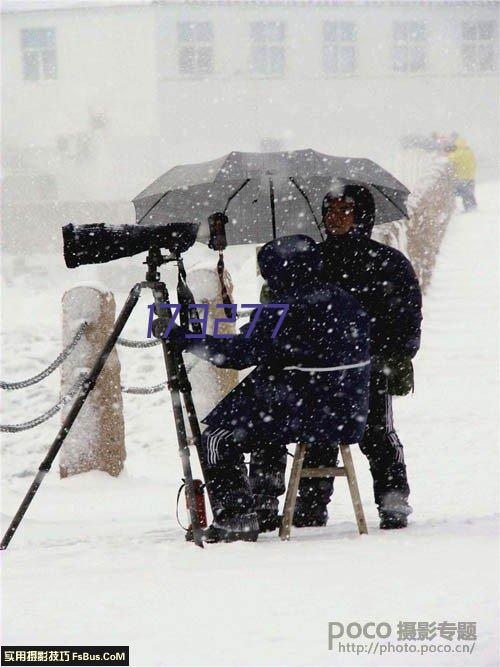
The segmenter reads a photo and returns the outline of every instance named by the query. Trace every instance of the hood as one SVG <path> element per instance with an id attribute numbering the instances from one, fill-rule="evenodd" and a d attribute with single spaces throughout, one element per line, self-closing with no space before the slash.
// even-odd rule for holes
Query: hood
<path id="1" fill-rule="evenodd" d="M 355 227 L 343 236 L 348 238 L 357 237 L 361 237 L 370 238 L 375 221 L 375 204 L 373 196 L 367 187 L 361 185 L 347 184 L 343 189 L 342 196 L 350 198 L 354 200 L 355 217 Z M 324 199 L 324 204 L 331 195 L 328 192 Z M 342 236 L 337 237 L 328 235 L 328 238 L 342 239 Z"/>
<path id="2" fill-rule="evenodd" d="M 321 250 L 313 239 L 305 235 L 293 235 L 279 238 L 264 245 L 259 252 L 257 259 L 261 274 L 272 291 L 279 292 L 288 291 L 297 287 L 303 288 L 308 285 L 314 284 L 323 275 L 323 265 L 321 259 Z"/>

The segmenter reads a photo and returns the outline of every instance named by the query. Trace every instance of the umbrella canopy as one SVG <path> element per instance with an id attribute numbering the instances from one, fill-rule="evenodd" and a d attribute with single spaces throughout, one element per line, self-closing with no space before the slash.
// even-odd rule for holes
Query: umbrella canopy
<path id="1" fill-rule="evenodd" d="M 261 243 L 284 235 L 302 233 L 319 240 L 324 236 L 321 224 L 321 207 L 324 195 L 340 183 L 360 184 L 369 188 L 375 200 L 376 214 L 375 224 L 379 224 L 408 217 L 406 203 L 409 190 L 388 172 L 370 159 L 329 156 L 310 149 L 290 152 L 270 153 L 232 152 L 213 161 L 175 167 L 163 174 L 133 200 L 136 212 L 136 222 L 144 224 L 164 224 L 181 220 L 189 220 L 200 224 L 198 240 L 208 241 L 208 216 L 217 211 L 226 212 L 230 221 L 226 229 L 228 244 Z"/>

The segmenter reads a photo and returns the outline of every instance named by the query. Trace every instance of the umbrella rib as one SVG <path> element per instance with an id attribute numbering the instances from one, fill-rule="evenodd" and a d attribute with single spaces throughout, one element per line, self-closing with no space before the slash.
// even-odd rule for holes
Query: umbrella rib
<path id="1" fill-rule="evenodd" d="M 394 201 L 384 192 L 377 186 L 373 184 L 371 184 L 373 188 L 377 190 L 380 194 L 393 204 L 394 207 L 402 213 L 405 218 L 409 219 L 409 216 L 407 212 L 406 212 L 398 206 L 395 201 Z"/>
<path id="2" fill-rule="evenodd" d="M 139 224 L 144 220 L 147 215 L 149 215 L 154 208 L 169 194 L 170 190 L 167 190 L 148 210 L 141 218 L 137 223 L 138 224 Z"/>
<path id="3" fill-rule="evenodd" d="M 297 183 L 294 177 L 290 177 L 289 179 L 292 183 L 298 190 L 305 200 L 310 210 L 316 225 L 320 234 L 322 240 L 325 240 L 322 232 L 321 227 L 316 217 L 315 213 L 311 204 L 306 194 L 303 190 Z"/>
<path id="4" fill-rule="evenodd" d="M 228 199 L 225 207 L 223 213 L 226 214 L 228 208 L 230 203 L 239 193 L 250 181 L 252 179 L 248 178 L 230 195 Z"/>

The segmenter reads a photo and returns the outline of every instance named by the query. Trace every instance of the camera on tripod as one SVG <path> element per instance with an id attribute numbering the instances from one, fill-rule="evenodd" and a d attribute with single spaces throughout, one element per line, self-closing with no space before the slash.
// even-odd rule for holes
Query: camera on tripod
<path id="1" fill-rule="evenodd" d="M 154 311 L 158 318 L 159 330 L 164 331 L 171 318 L 169 294 L 165 283 L 160 280 L 159 267 L 168 262 L 177 262 L 178 280 L 177 291 L 180 303 L 184 304 L 185 311 L 194 298 L 186 282 L 186 275 L 181 254 L 189 249 L 195 242 L 199 224 L 186 222 L 179 222 L 163 225 L 123 225 L 89 224 L 76 226 L 69 224 L 62 228 L 65 261 L 68 269 L 87 264 L 103 263 L 148 251 L 146 279 L 133 286 L 106 342 L 95 360 L 92 368 L 81 385 L 75 399 L 38 471 L 36 476 L 10 524 L 0 544 L 0 549 L 6 549 L 12 538 L 85 402 L 139 299 L 142 288 L 151 289 L 154 299 Z M 206 524 L 206 515 L 200 511 L 201 504 L 200 495 L 203 485 L 193 478 L 190 461 L 189 445 L 184 413 L 185 411 L 193 444 L 199 450 L 201 439 L 201 432 L 191 393 L 191 387 L 181 352 L 167 340 L 161 338 L 167 375 L 167 385 L 170 392 L 187 501 L 191 524 L 188 530 L 196 546 L 203 547 L 202 531 Z M 170 255 L 162 255 L 161 249 L 169 251 Z M 189 324 L 186 317 L 184 324 Z"/>
<path id="2" fill-rule="evenodd" d="M 185 252 L 194 244 L 198 232 L 199 224 L 190 222 L 176 222 L 162 225 L 123 225 L 91 224 L 78 225 L 68 224 L 62 228 L 63 238 L 65 263 L 68 268 L 75 268 L 82 265 L 108 262 L 125 257 L 129 257 L 146 251 L 152 248 L 166 249 L 176 257 Z"/>

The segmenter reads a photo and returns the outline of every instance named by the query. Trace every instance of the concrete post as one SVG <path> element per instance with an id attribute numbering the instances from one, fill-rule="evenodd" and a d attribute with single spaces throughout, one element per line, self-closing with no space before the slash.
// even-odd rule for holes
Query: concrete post
<path id="1" fill-rule="evenodd" d="M 124 438 L 124 424 L 120 377 L 120 362 L 115 348 L 109 357 L 94 388 L 89 395 L 62 448 L 60 458 L 60 476 L 64 477 L 92 470 L 101 470 L 117 477 L 123 469 L 126 454 Z M 83 320 L 89 324 L 76 348 L 62 366 L 61 377 L 61 394 L 65 395 L 77 379 L 81 372 L 90 370 L 99 352 L 103 346 L 112 328 L 115 318 L 115 301 L 112 293 L 95 286 L 78 286 L 64 293 L 62 302 L 63 345 L 67 345 Z M 62 420 L 69 409 L 69 404 L 62 412 Z"/>
<path id="2" fill-rule="evenodd" d="M 203 418 L 225 395 L 235 387 L 238 382 L 238 371 L 231 369 L 220 369 L 201 360 L 193 369 L 189 376 L 193 389 L 193 395 L 199 417 Z M 213 335 L 215 318 L 225 318 L 224 308 L 217 308 L 215 304 L 222 303 L 222 297 L 219 279 L 215 268 L 199 268 L 191 271 L 188 277 L 188 282 L 192 290 L 197 303 L 204 303 L 209 305 L 209 311 L 207 333 Z M 223 323 L 218 326 L 218 333 L 235 333 L 236 329 L 235 325 L 230 323 Z M 224 278 L 229 294 L 232 298 L 233 285 L 229 273 L 225 269 Z"/>

